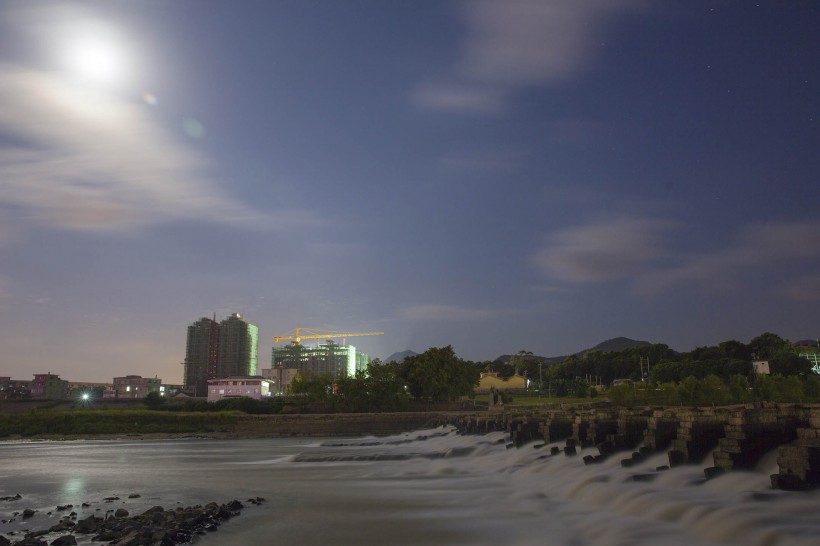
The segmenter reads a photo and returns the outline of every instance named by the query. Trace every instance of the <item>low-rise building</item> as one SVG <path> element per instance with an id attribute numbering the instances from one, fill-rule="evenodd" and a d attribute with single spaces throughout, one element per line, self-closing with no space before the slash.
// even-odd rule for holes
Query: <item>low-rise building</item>
<path id="1" fill-rule="evenodd" d="M 31 384 L 31 399 L 38 399 L 61 400 L 68 398 L 69 392 L 69 382 L 65 380 L 60 379 L 58 375 L 49 373 L 43 374 L 34 374 L 34 379 Z"/>
<path id="2" fill-rule="evenodd" d="M 268 398 L 272 396 L 271 381 L 260 376 L 237 376 L 218 379 L 214 379 L 208 380 L 208 402 L 214 402 L 226 398 L 246 397 L 258 400 Z"/>
<path id="3" fill-rule="evenodd" d="M 519 375 L 514 375 L 508 378 L 500 378 L 497 373 L 487 372 L 481 374 L 479 384 L 474 391 L 477 393 L 487 393 L 492 391 L 515 392 L 525 391 L 527 387 L 527 379 Z"/>
<path id="4" fill-rule="evenodd" d="M 104 398 L 109 399 L 142 399 L 150 393 L 155 392 L 159 393 L 162 382 L 160 378 L 144 378 L 138 375 L 129 375 L 122 377 L 115 377 L 113 380 L 113 385 L 111 389 L 105 391 Z"/>
<path id="5" fill-rule="evenodd" d="M 166 397 L 173 397 L 180 393 L 184 390 L 184 385 L 178 384 L 162 384 L 159 391 L 160 395 Z"/>
<path id="6" fill-rule="evenodd" d="M 285 368 L 281 366 L 275 366 L 272 368 L 263 368 L 260 371 L 262 377 L 271 381 L 271 390 L 274 395 L 286 395 L 290 393 L 290 388 L 291 384 L 300 371 L 295 368 Z"/>
<path id="7" fill-rule="evenodd" d="M 769 360 L 754 360 L 752 364 L 753 364 L 753 369 L 756 374 L 763 374 L 768 375 L 772 372 L 770 372 Z"/>
<path id="8" fill-rule="evenodd" d="M 11 378 L 7 376 L 0 376 L 0 400 L 8 399 L 9 398 L 11 383 Z"/>
<path id="9" fill-rule="evenodd" d="M 0 400 L 25 399 L 30 397 L 32 380 L 16 380 L 9 377 L 2 377 L 0 380 Z"/>

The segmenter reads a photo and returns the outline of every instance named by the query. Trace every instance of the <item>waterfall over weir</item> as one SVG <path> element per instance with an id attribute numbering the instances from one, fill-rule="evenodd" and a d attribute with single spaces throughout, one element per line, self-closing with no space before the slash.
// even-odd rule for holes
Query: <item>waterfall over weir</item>
<path id="1" fill-rule="evenodd" d="M 21 492 L 23 505 L 0 504 L 1 520 L 28 506 L 40 511 L 25 524 L 31 528 L 48 528 L 48 511 L 58 504 L 90 502 L 89 510 L 107 506 L 94 502 L 112 495 L 142 494 L 125 506 L 133 513 L 157 504 L 169 507 L 261 495 L 268 502 L 245 510 L 214 533 L 201 537 L 200 543 L 218 545 L 271 544 L 412 544 L 584 546 L 681 545 L 815 546 L 820 535 L 819 493 L 771 490 L 769 475 L 777 471 L 774 455 L 764 456 L 755 470 L 728 473 L 706 481 L 702 465 L 686 465 L 659 471 L 667 462 L 665 454 L 652 455 L 630 467 L 623 467 L 617 454 L 594 465 L 584 465 L 583 456 L 598 453 L 594 448 L 580 449 L 576 456 L 550 455 L 551 445 L 525 444 L 516 449 L 508 448 L 507 434 L 459 435 L 451 426 L 388 437 L 344 439 L 286 438 L 243 440 L 104 441 L 0 443 L 0 496 Z M 20 520 L 0 525 L 0 534 L 21 529 Z"/>

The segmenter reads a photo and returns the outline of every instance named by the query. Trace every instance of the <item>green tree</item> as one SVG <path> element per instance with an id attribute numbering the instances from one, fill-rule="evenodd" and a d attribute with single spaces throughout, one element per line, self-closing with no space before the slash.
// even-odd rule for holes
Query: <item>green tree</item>
<path id="1" fill-rule="evenodd" d="M 803 382 L 795 374 L 787 377 L 776 377 L 774 386 L 775 390 L 775 397 L 777 401 L 784 402 L 801 402 L 804 398 Z"/>
<path id="2" fill-rule="evenodd" d="M 767 332 L 752 339 L 749 344 L 750 351 L 758 358 L 765 359 L 771 359 L 775 357 L 779 354 L 785 351 L 790 351 L 791 347 L 789 342 L 770 332 Z"/>
<path id="3" fill-rule="evenodd" d="M 482 369 L 488 372 L 497 374 L 500 378 L 509 378 L 515 374 L 515 367 L 507 362 L 500 359 L 497 359 L 493 361 L 487 361 Z"/>
<path id="4" fill-rule="evenodd" d="M 736 403 L 743 403 L 748 401 L 748 382 L 745 376 L 737 374 L 731 376 L 729 382 L 729 390 L 732 401 Z"/>
<path id="5" fill-rule="evenodd" d="M 748 346 L 736 340 L 729 340 L 720 343 L 719 346 L 723 353 L 727 358 L 745 361 L 751 360 L 751 353 Z"/>
<path id="6" fill-rule="evenodd" d="M 714 405 L 723 405 L 727 403 L 728 399 L 728 395 L 726 387 L 721 379 L 712 373 L 702 380 L 700 386 L 700 394 L 699 401 L 705 403 L 710 403 Z"/>
<path id="7" fill-rule="evenodd" d="M 165 399 L 161 396 L 159 392 L 153 391 L 145 395 L 144 402 L 145 406 L 150 409 L 158 409 L 165 403 Z"/>
<path id="8" fill-rule="evenodd" d="M 521 350 L 510 358 L 508 362 L 514 369 L 516 374 L 529 377 L 527 378 L 534 380 L 538 378 L 539 360 L 529 351 Z"/>
<path id="9" fill-rule="evenodd" d="M 339 395 L 343 398 L 347 408 L 356 411 L 392 411 L 402 409 L 406 406 L 407 397 L 402 380 L 398 375 L 399 365 L 394 363 L 382 364 L 378 361 L 372 361 L 365 371 L 360 370 L 352 377 L 344 377 L 337 381 Z"/>
<path id="10" fill-rule="evenodd" d="M 423 353 L 406 358 L 401 364 L 399 370 L 399 376 L 403 381 L 411 395 L 415 398 L 430 401 L 440 401 L 455 400 L 462 396 L 469 396 L 478 384 L 480 376 L 479 368 L 473 364 L 457 357 L 451 346 L 439 348 L 431 348 Z"/>
<path id="11" fill-rule="evenodd" d="M 305 395 L 310 401 L 326 401 L 332 392 L 333 378 L 329 373 L 315 374 L 308 369 L 298 373 L 291 383 L 291 393 L 297 395 Z"/>
<path id="12" fill-rule="evenodd" d="M 694 405 L 698 403 L 700 392 L 700 382 L 694 376 L 689 376 L 679 383 L 678 388 L 678 397 L 682 405 Z"/>
<path id="13" fill-rule="evenodd" d="M 618 406 L 627 406 L 634 405 L 637 400 L 637 391 L 634 383 L 630 382 L 611 387 L 607 393 L 609 399 L 612 404 Z"/>
<path id="14" fill-rule="evenodd" d="M 673 405 L 679 403 L 679 401 L 677 389 L 677 385 L 675 383 L 668 382 L 660 384 L 659 389 L 661 393 L 662 400 L 664 405 Z"/>
<path id="15" fill-rule="evenodd" d="M 757 374 L 754 379 L 753 388 L 752 392 L 755 399 L 759 401 L 772 401 L 774 396 L 774 386 L 772 378 L 768 375 L 762 374 Z"/>
<path id="16" fill-rule="evenodd" d="M 797 375 L 805 377 L 812 373 L 812 365 L 810 361 L 792 352 L 783 351 L 770 358 L 770 369 L 773 374 L 778 374 L 786 376 Z"/>
<path id="17" fill-rule="evenodd" d="M 815 401 L 820 400 L 820 377 L 816 374 L 813 373 L 807 377 L 804 384 L 804 392 L 808 400 Z"/>

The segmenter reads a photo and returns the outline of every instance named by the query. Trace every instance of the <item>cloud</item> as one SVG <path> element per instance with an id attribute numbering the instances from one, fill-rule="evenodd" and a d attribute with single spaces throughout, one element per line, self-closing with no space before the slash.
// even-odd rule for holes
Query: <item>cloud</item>
<path id="1" fill-rule="evenodd" d="M 664 252 L 664 235 L 671 225 L 666 221 L 623 218 L 610 220 L 574 228 L 555 234 L 546 245 L 533 255 L 532 260 L 537 267 L 553 278 L 574 283 L 604 282 L 630 277 L 637 274 L 648 264 L 655 262 Z"/>
<path id="2" fill-rule="evenodd" d="M 635 291 L 647 296 L 682 288 L 713 291 L 737 289 L 755 277 L 764 278 L 774 271 L 776 279 L 770 282 L 775 292 L 792 299 L 810 299 L 820 285 L 820 276 L 801 276 L 801 264 L 816 268 L 820 253 L 820 221 L 764 222 L 743 226 L 734 238 L 725 245 L 709 252 L 688 254 L 676 251 L 672 244 L 677 224 L 659 219 L 634 219 L 622 217 L 575 227 L 553 235 L 546 244 L 531 256 L 532 263 L 553 280 L 577 284 L 593 284 L 629 279 Z"/>
<path id="3" fill-rule="evenodd" d="M 789 266 L 806 259 L 817 259 L 820 255 L 820 221 L 801 221 L 797 222 L 767 222 L 747 225 L 741 229 L 734 242 L 725 248 L 706 254 L 684 256 L 676 266 L 652 272 L 641 279 L 640 287 L 643 291 L 654 293 L 682 285 L 721 286 L 734 287 L 750 274 L 765 270 L 778 269 L 788 276 Z"/>
<path id="4" fill-rule="evenodd" d="M 791 279 L 780 288 L 780 292 L 785 298 L 800 302 L 813 302 L 820 301 L 820 275 L 810 275 Z"/>
<path id="5" fill-rule="evenodd" d="M 421 321 L 425 320 L 448 321 L 478 321 L 490 318 L 494 315 L 493 311 L 478 309 L 436 304 L 424 304 L 415 306 L 408 307 L 400 311 L 401 318 Z"/>
<path id="6" fill-rule="evenodd" d="M 477 171 L 486 172 L 509 173 L 515 171 L 520 163 L 522 155 L 520 151 L 509 149 L 495 149 L 486 147 L 472 150 L 465 149 L 448 153 L 439 160 L 439 164 L 443 167 L 454 171 L 471 172 Z"/>
<path id="7" fill-rule="evenodd" d="M 411 100 L 419 107 L 455 112 L 496 114 L 504 111 L 513 91 L 519 87 L 548 84 L 571 78 L 587 66 L 601 42 L 595 36 L 609 16 L 633 9 L 643 3 L 639 0 L 586 0 L 582 2 L 570 2 L 563 0 L 473 0 L 461 3 L 459 12 L 466 29 L 461 45 L 459 57 L 451 72 L 435 82 L 421 84 L 411 95 Z"/>
<path id="8" fill-rule="evenodd" d="M 426 83 L 416 87 L 411 94 L 411 100 L 416 106 L 426 109 L 450 111 L 469 114 L 480 113 L 499 114 L 504 112 L 507 108 L 505 97 L 497 92 L 479 87 L 471 87 L 466 85 L 452 84 Z"/>
<path id="9" fill-rule="evenodd" d="M 22 208 L 39 223 L 54 227 L 78 230 L 114 229 L 172 219 L 193 218 L 239 223 L 259 221 L 258 214 L 224 195 L 204 174 L 209 165 L 200 154 L 178 143 L 150 118 L 144 106 L 94 94 L 61 80 L 56 75 L 0 64 L 0 126 L 2 130 L 0 141 L 0 203 Z"/>

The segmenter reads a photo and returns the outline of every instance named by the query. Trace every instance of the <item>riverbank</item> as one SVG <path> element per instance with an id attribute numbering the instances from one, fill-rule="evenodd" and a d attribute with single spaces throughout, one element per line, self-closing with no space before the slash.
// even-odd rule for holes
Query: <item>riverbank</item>
<path id="1" fill-rule="evenodd" d="M 385 413 L 290 414 L 282 415 L 247 415 L 234 413 L 229 415 L 215 415 L 213 420 L 209 419 L 210 414 L 199 414 L 193 417 L 176 413 L 150 412 L 139 412 L 117 414 L 117 424 L 122 427 L 119 431 L 111 431 L 110 424 L 100 422 L 106 418 L 106 413 L 97 414 L 99 418 L 84 424 L 81 431 L 69 432 L 79 426 L 71 413 L 60 413 L 56 416 L 38 416 L 49 420 L 48 427 L 31 429 L 48 432 L 25 433 L 20 432 L 3 436 L 0 440 L 12 441 L 63 440 L 111 440 L 118 439 L 147 440 L 196 438 L 201 439 L 241 439 L 304 436 L 336 437 L 341 436 L 383 436 L 403 433 L 436 426 L 475 416 L 484 412 L 419 412 Z M 95 430 L 105 430 L 111 432 L 100 433 Z"/>

